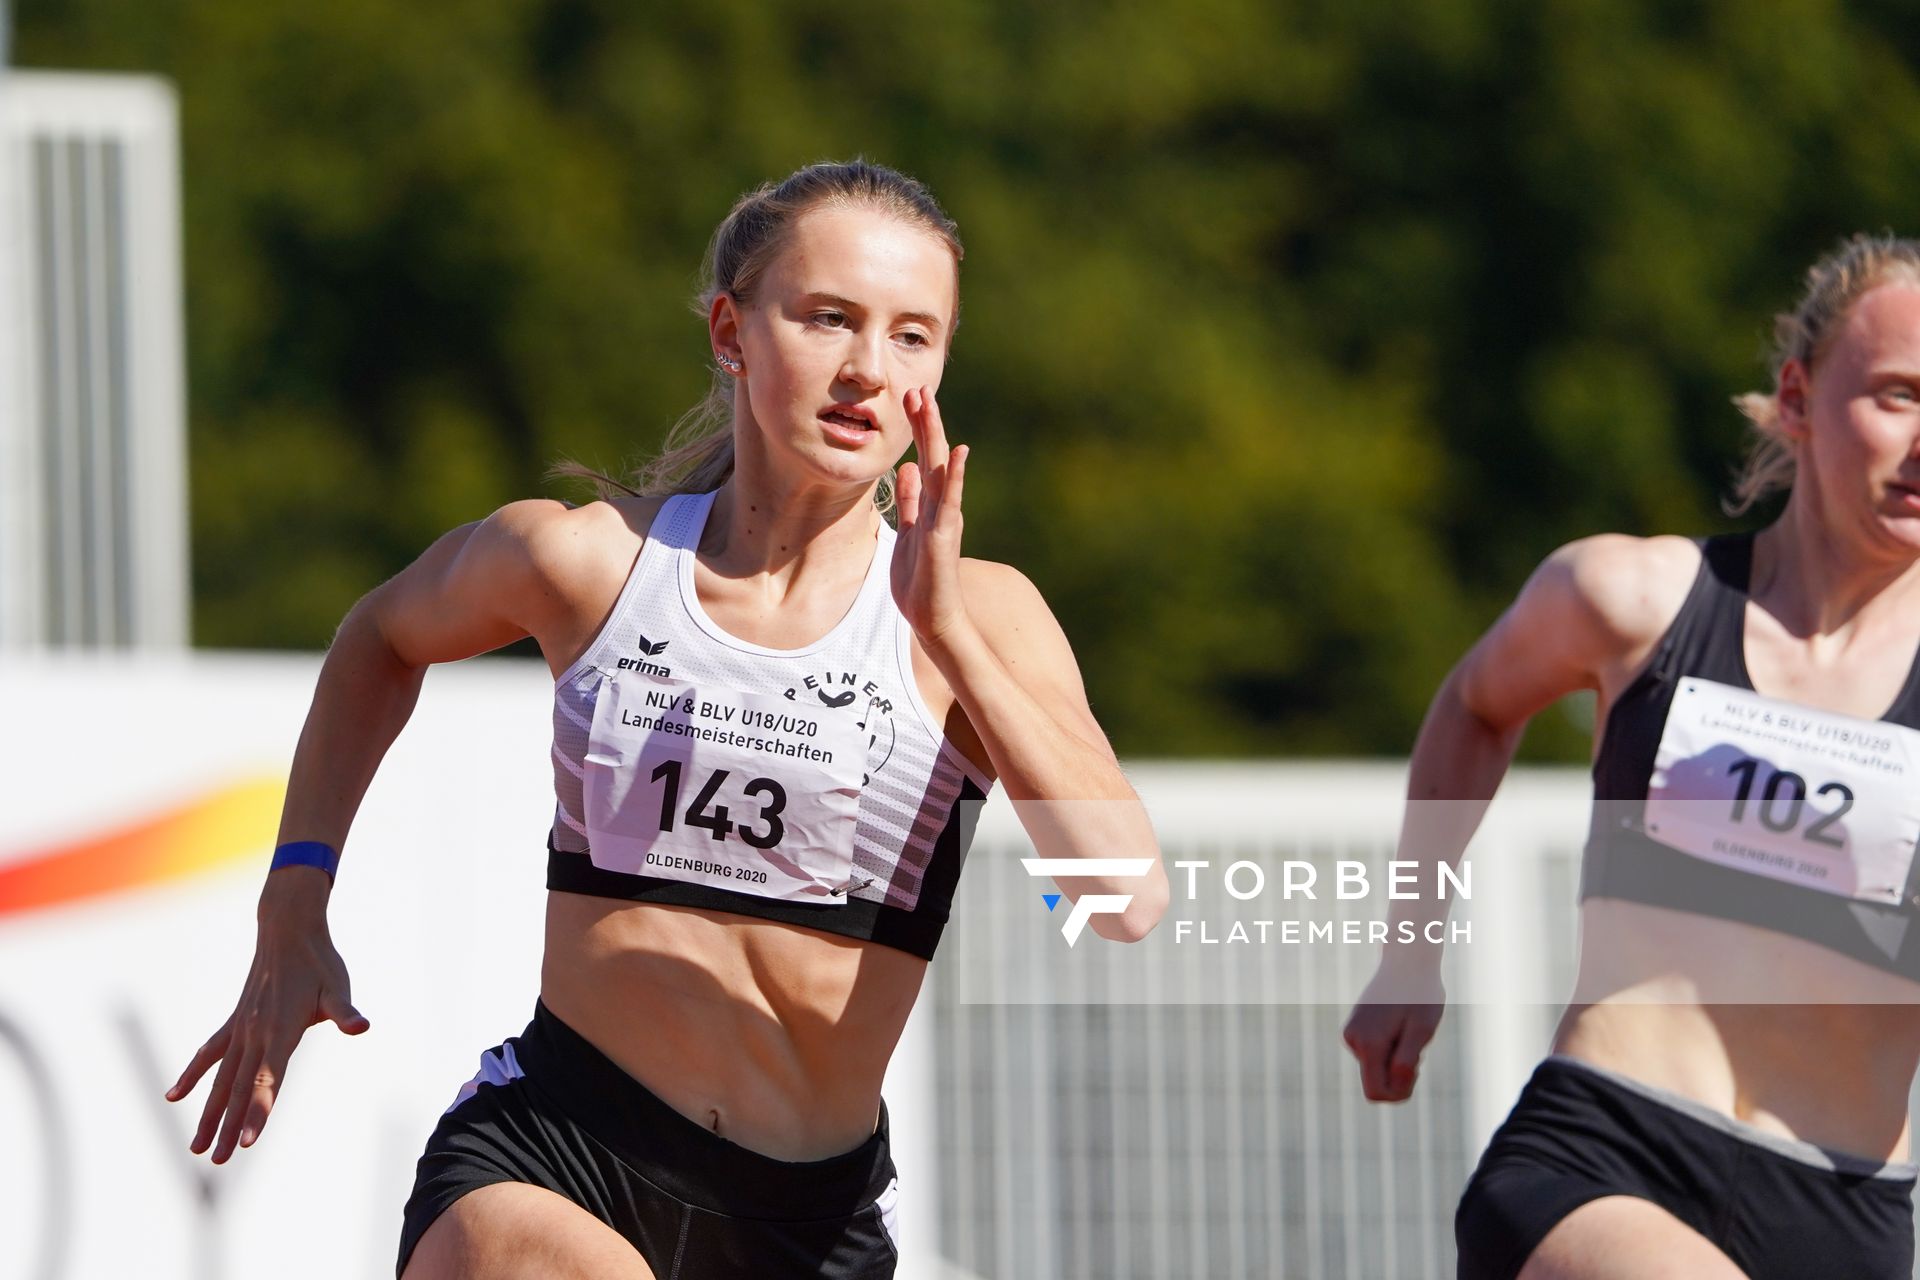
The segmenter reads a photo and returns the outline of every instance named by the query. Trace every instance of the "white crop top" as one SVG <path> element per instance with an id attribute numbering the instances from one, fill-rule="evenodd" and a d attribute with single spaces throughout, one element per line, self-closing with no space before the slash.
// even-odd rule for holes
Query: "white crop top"
<path id="1" fill-rule="evenodd" d="M 728 635 L 706 615 L 695 592 L 695 554 L 714 494 L 672 496 L 662 506 L 607 624 L 555 685 L 553 753 L 557 810 L 549 841 L 549 889 L 710 909 L 786 921 L 931 957 L 945 925 L 968 841 L 991 782 L 947 740 L 920 695 L 911 666 L 912 631 L 892 601 L 888 573 L 896 533 L 882 523 L 870 568 L 851 609 L 823 638 L 801 649 L 775 650 Z"/>

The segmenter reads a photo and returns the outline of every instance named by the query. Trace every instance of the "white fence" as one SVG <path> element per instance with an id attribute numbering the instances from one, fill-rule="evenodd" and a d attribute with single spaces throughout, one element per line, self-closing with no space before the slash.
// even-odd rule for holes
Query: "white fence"
<path id="1" fill-rule="evenodd" d="M 1428 1055 L 1414 1100 L 1396 1108 L 1366 1104 L 1339 1030 L 1379 951 L 1367 944 L 1202 944 L 1177 922 L 1211 920 L 1216 940 L 1226 932 L 1220 893 L 1185 900 L 1185 875 L 1174 874 L 1175 899 L 1158 930 L 1138 946 L 1069 950 L 1016 858 L 1026 847 L 1007 809 L 990 810 L 975 840 L 955 919 L 934 972 L 944 1251 L 979 1276 L 1126 1280 L 1130 1277 L 1451 1277 L 1452 1210 L 1472 1163 L 1541 1055 L 1572 979 L 1577 860 L 1588 811 L 1585 777 L 1569 771 L 1521 771 L 1509 780 L 1473 847 L 1475 897 L 1454 911 L 1474 932 L 1449 960 L 1451 1008 Z M 1167 863 L 1207 860 L 1213 874 L 1235 859 L 1266 866 L 1271 889 L 1285 860 L 1311 862 L 1330 885 L 1335 861 L 1362 861 L 1378 886 L 1398 828 L 1404 772 L 1388 765 L 1148 765 L 1130 771 L 1149 804 Z M 1379 895 L 1340 903 L 1323 894 L 1310 908 L 1315 917 L 1379 918 Z"/>
<path id="2" fill-rule="evenodd" d="M 170 87 L 151 77 L 0 71 L 0 649 L 42 645 L 177 646 L 186 643 L 188 621 L 183 342 L 177 107 Z"/>

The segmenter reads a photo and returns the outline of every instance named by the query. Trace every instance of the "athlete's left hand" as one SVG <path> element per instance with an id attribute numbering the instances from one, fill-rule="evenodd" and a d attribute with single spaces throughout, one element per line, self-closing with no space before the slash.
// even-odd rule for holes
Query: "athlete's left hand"
<path id="1" fill-rule="evenodd" d="M 960 583 L 961 501 L 968 446 L 950 449 L 935 397 L 928 387 L 909 390 L 902 399 L 914 432 L 918 461 L 902 464 L 897 473 L 898 534 L 891 564 L 891 585 L 896 604 L 924 646 L 933 646 L 969 623 Z"/>

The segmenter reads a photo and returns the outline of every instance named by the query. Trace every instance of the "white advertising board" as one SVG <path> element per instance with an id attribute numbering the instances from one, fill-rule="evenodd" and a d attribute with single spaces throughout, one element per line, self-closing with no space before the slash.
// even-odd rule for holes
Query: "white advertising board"
<path id="1" fill-rule="evenodd" d="M 139 1276 L 158 1280 L 392 1275 L 402 1206 L 423 1141 L 485 1049 L 525 1026 L 537 992 L 545 877 L 544 833 L 551 817 L 550 682 L 539 663 L 484 660 L 438 669 L 370 791 L 347 846 L 331 908 L 332 932 L 371 1030 L 351 1040 L 325 1024 L 308 1032 L 262 1140 L 218 1169 L 186 1150 L 207 1085 L 179 1106 L 160 1097 L 195 1049 L 230 1012 L 252 953 L 254 904 L 273 841 L 283 780 L 318 670 L 317 656 L 122 657 L 11 655 L 0 661 L 0 1278 L 30 1280 Z M 904 1185 L 911 1185 L 927 1126 L 911 1033 L 888 1083 Z M 924 1231 L 931 1208 L 908 1196 L 908 1229 Z"/>

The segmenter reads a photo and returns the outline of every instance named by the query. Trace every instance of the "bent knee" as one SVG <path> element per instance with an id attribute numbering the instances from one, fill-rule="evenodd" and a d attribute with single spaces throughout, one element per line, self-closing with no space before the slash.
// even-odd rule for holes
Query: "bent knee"
<path id="1" fill-rule="evenodd" d="M 654 1280 L 652 1269 L 624 1237 L 580 1206 L 551 1190 L 522 1183 L 497 1183 L 475 1189 L 456 1200 L 424 1232 L 405 1266 L 404 1280 Z"/>

